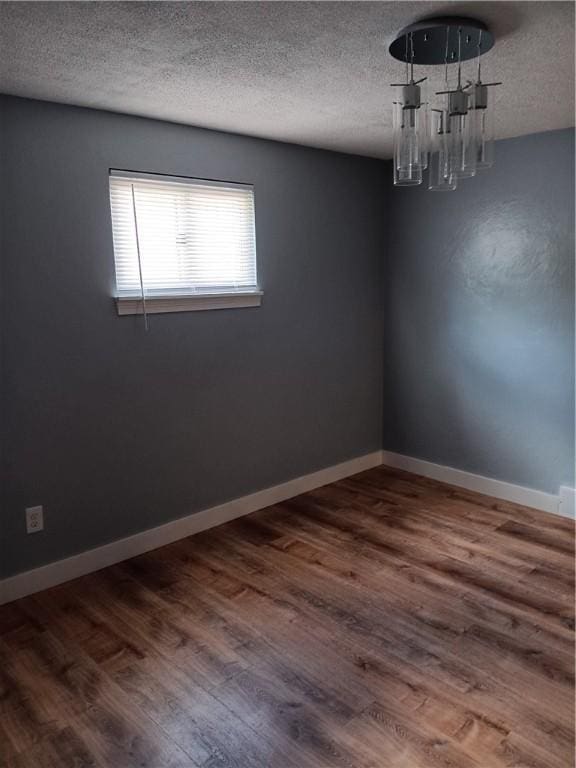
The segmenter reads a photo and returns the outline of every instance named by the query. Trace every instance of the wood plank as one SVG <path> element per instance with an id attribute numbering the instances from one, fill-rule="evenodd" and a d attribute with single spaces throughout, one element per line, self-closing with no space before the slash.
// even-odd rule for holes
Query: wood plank
<path id="1" fill-rule="evenodd" d="M 276 579 L 259 574 L 258 578 L 270 595 L 275 589 L 286 588 L 286 597 L 299 605 L 308 618 L 312 618 L 314 612 L 320 612 L 324 622 L 334 626 L 334 632 L 342 623 L 353 634 L 357 643 L 366 644 L 367 649 L 373 649 L 375 643 L 385 643 L 389 652 L 397 659 L 414 660 L 431 666 L 431 674 L 441 676 L 443 680 L 463 690 L 480 685 L 482 668 L 473 661 L 465 670 L 459 659 L 462 655 L 462 646 L 471 652 L 473 657 L 486 657 L 502 682 L 507 681 L 513 688 L 519 677 L 531 683 L 533 669 L 527 668 L 523 655 L 501 662 L 498 653 L 481 645 L 461 627 L 448 625 L 439 618 L 414 615 L 413 611 L 401 611 L 382 595 L 381 602 L 386 602 L 385 610 L 363 594 L 348 594 L 358 589 L 354 582 L 335 594 L 334 587 L 310 571 L 302 574 L 276 557 Z M 535 657 L 529 656 L 535 665 L 538 660 L 543 668 L 539 671 L 546 680 L 539 680 L 539 695 L 533 699 L 538 705 L 554 709 L 557 696 L 570 701 L 570 669 L 566 669 L 567 660 L 557 668 L 557 673 L 562 679 L 562 684 L 549 683 L 547 678 L 557 663 L 548 655 L 541 656 L 539 650 Z M 209 562 L 216 568 L 226 569 L 228 558 L 206 552 L 206 546 L 198 556 L 198 560 Z M 253 553 L 253 557 L 267 558 L 265 549 Z M 246 549 L 251 544 L 228 545 Z M 254 577 L 245 577 L 248 586 Z M 530 690 L 525 696 L 532 697 Z"/>
<path id="2" fill-rule="evenodd" d="M 565 768 L 574 762 L 574 525 L 569 521 L 385 467 L 365 472 L 86 577 L 0 608 L 0 762 L 8 768 L 53 768 L 57 766 L 205 768 L 383 768 Z"/>

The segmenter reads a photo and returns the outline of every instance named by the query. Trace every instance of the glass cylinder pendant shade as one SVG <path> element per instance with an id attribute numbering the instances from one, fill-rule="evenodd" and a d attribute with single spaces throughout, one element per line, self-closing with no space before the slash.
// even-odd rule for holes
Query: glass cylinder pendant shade
<path id="1" fill-rule="evenodd" d="M 452 173 L 458 178 L 473 177 L 476 173 L 476 150 L 475 123 L 471 116 L 472 111 L 468 107 L 469 96 L 464 91 L 457 91 L 450 94 L 450 103 L 449 108 L 450 162 Z"/>
<path id="2" fill-rule="evenodd" d="M 475 146 L 476 164 L 477 169 L 483 169 L 491 167 L 494 161 L 494 109 L 493 104 L 489 104 L 488 97 L 488 86 L 477 83 L 473 88 L 471 102 L 470 116 L 473 123 L 473 130 Z"/>
<path id="3" fill-rule="evenodd" d="M 421 105 L 418 110 L 419 114 L 421 136 L 420 147 L 420 163 L 424 171 L 428 167 L 429 157 L 429 133 L 430 129 L 429 122 L 429 108 L 427 96 L 427 81 L 425 81 L 419 86 L 421 95 Z"/>
<path id="4" fill-rule="evenodd" d="M 422 182 L 422 170 L 426 168 L 428 162 L 426 105 L 421 104 L 420 86 L 413 84 L 402 85 L 402 99 L 394 103 L 394 184 L 417 184 Z"/>
<path id="5" fill-rule="evenodd" d="M 436 111 L 431 114 L 432 122 L 432 131 L 430 145 L 430 153 L 428 174 L 429 184 L 428 188 L 432 191 L 451 191 L 456 189 L 457 179 L 452 172 L 450 160 L 450 135 L 447 130 L 448 124 L 448 114 L 443 111 Z"/>

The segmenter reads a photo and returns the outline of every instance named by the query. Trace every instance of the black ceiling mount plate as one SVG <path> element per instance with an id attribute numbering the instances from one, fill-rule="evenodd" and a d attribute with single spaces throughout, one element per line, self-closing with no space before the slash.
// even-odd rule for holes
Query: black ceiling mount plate
<path id="1" fill-rule="evenodd" d="M 412 24 L 403 29 L 389 47 L 389 52 L 394 58 L 403 62 L 411 61 L 411 49 L 410 36 L 411 34 L 414 56 L 413 60 L 415 64 L 424 65 L 444 64 L 446 58 L 447 28 L 448 30 L 448 63 L 458 62 L 458 30 L 461 29 L 461 60 L 465 61 L 476 57 L 489 51 L 494 46 L 494 37 L 483 22 L 467 17 L 446 16 L 427 19 Z"/>

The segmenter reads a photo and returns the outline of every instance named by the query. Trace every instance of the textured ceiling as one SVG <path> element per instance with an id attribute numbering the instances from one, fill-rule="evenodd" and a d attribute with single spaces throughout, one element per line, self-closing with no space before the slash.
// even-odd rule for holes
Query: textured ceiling
<path id="1" fill-rule="evenodd" d="M 145 116 L 371 156 L 390 156 L 392 82 L 398 82 L 404 68 L 387 54 L 388 45 L 401 27 L 427 15 L 451 13 L 476 16 L 486 22 L 497 37 L 495 48 L 483 58 L 485 79 L 505 81 L 497 91 L 497 132 L 500 138 L 565 127 L 574 124 L 574 5 L 570 2 L 1 2 L 0 7 L 0 92 Z M 432 68 L 434 85 L 440 85 L 441 68 Z"/>

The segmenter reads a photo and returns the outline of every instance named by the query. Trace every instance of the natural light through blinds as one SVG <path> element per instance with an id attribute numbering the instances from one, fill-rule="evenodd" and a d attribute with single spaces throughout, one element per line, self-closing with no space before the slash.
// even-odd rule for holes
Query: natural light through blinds
<path id="1" fill-rule="evenodd" d="M 110 192 L 117 288 L 119 298 L 140 296 L 142 289 L 140 278 L 138 246 L 144 292 L 146 296 L 183 296 L 258 291 L 257 283 L 253 188 L 249 185 L 110 171 Z"/>

